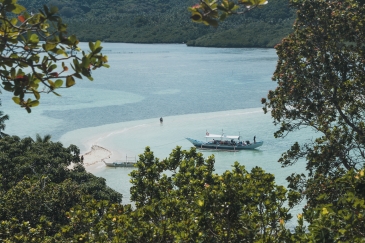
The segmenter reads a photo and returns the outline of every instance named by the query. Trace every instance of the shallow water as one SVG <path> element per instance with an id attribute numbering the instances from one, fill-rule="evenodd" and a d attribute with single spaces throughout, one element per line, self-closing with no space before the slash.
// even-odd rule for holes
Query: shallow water
<path id="1" fill-rule="evenodd" d="M 104 54 L 108 55 L 110 68 L 93 71 L 94 81 L 90 81 L 86 79 L 76 80 L 76 85 L 69 89 L 61 89 L 57 91 L 63 96 L 59 97 L 52 94 L 44 94 L 40 101 L 41 105 L 32 111 L 32 115 L 28 115 L 13 103 L 8 92 L 2 94 L 3 109 L 12 119 L 7 128 L 8 133 L 15 133 L 21 136 L 50 133 L 54 140 L 58 140 L 61 136 L 67 132 L 86 127 L 92 127 L 120 122 L 187 114 L 194 114 L 221 111 L 261 107 L 260 101 L 262 97 L 266 97 L 268 90 L 275 88 L 275 83 L 270 80 L 275 67 L 277 58 L 274 49 L 249 49 L 241 48 L 233 49 L 201 48 L 189 47 L 185 45 L 147 44 L 126 44 L 104 43 Z M 82 43 L 83 48 L 87 43 Z"/>
<path id="2" fill-rule="evenodd" d="M 41 96 L 41 105 L 28 114 L 11 102 L 11 93 L 2 93 L 3 111 L 11 117 L 7 125 L 6 132 L 20 137 L 51 134 L 54 141 L 61 141 L 64 145 L 77 144 L 83 153 L 87 152 L 94 143 L 111 150 L 116 157 L 124 158 L 142 154 L 146 146 L 150 146 L 156 157 L 166 158 L 175 146 L 180 146 L 184 149 L 189 149 L 192 145 L 184 138 L 189 137 L 204 140 L 205 131 L 219 134 L 223 130 L 226 135 L 241 135 L 244 140 L 252 140 L 254 135 L 265 144 L 257 150 L 233 152 L 213 151 L 201 151 L 206 157 L 214 153 L 216 160 L 216 172 L 221 173 L 226 170 L 230 170 L 233 163 L 237 160 L 249 170 L 255 166 L 260 166 L 267 172 L 275 174 L 277 183 L 286 185 L 285 178 L 291 173 L 304 171 L 304 164 L 299 164 L 294 167 L 282 168 L 277 161 L 282 153 L 287 150 L 294 141 L 303 141 L 311 137 L 313 133 L 301 131 L 284 139 L 275 139 L 273 135 L 275 128 L 269 114 L 264 116 L 260 99 L 266 97 L 269 89 L 275 89 L 275 83 L 270 80 L 275 68 L 277 57 L 274 49 L 228 49 L 188 47 L 184 45 L 121 44 L 111 43 L 104 43 L 104 52 L 109 58 L 110 69 L 96 70 L 93 74 L 95 81 L 79 80 L 73 88 L 58 90 L 62 97 L 57 97 L 51 94 Z M 94 168 L 93 174 L 106 178 L 107 185 L 124 194 L 124 203 L 129 203 L 129 176 L 132 168 L 108 168 L 101 164 Z M 158 121 L 161 116 L 165 119 L 163 125 Z"/>

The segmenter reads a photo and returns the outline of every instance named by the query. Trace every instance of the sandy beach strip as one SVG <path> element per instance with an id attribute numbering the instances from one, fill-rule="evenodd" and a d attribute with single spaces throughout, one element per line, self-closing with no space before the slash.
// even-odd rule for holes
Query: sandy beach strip
<path id="1" fill-rule="evenodd" d="M 83 159 L 83 164 L 87 172 L 93 172 L 99 168 L 104 166 L 106 165 L 102 162 L 105 160 L 106 161 L 110 159 L 112 157 L 113 153 L 109 150 L 101 146 L 97 145 L 92 145 L 90 151 L 86 152 L 86 153 L 81 155 Z M 74 164 L 72 164 L 68 167 L 71 169 L 73 168 Z"/>
<path id="2" fill-rule="evenodd" d="M 107 160 L 108 159 L 112 156 L 112 152 L 105 148 L 98 145 L 93 145 L 90 151 L 82 155 L 83 157 L 83 162 L 85 167 L 99 163 L 103 162 L 103 160 Z"/>

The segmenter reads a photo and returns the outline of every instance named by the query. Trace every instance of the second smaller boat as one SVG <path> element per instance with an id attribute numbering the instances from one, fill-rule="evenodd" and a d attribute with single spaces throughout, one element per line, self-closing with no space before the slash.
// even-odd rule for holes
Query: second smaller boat
<path id="1" fill-rule="evenodd" d="M 124 160 L 119 160 L 112 162 L 107 162 L 103 160 L 102 160 L 106 166 L 111 167 L 134 167 L 134 166 L 136 163 L 136 157 L 127 157 L 126 155 L 126 159 L 123 161 Z"/>

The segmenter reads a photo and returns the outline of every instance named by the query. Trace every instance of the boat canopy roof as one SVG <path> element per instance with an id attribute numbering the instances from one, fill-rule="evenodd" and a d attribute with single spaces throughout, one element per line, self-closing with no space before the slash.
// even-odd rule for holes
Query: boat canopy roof
<path id="1" fill-rule="evenodd" d="M 212 138 L 227 139 L 238 139 L 241 137 L 239 136 L 233 136 L 221 134 L 213 134 L 207 133 L 205 137 L 208 138 Z"/>

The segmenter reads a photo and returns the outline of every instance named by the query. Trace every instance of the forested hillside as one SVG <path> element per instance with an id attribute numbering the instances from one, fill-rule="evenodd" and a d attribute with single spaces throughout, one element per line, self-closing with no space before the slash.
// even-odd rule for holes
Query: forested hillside
<path id="1" fill-rule="evenodd" d="M 66 23 L 69 23 L 69 34 L 77 33 L 81 41 L 89 41 L 98 39 L 107 42 L 152 43 L 187 43 L 188 45 L 203 46 L 234 47 L 271 47 L 278 43 L 282 38 L 292 31 L 292 26 L 294 19 L 294 12 L 289 8 L 287 0 L 269 1 L 269 4 L 260 9 L 256 9 L 247 14 L 230 18 L 220 24 L 219 28 L 210 27 L 200 24 L 193 23 L 190 18 L 190 14 L 187 8 L 195 4 L 199 0 L 187 0 L 183 1 L 175 0 L 143 0 L 137 1 L 127 0 L 20 0 L 19 3 L 25 5 L 29 11 L 35 12 L 45 4 L 49 6 L 57 6 L 61 15 Z"/>

